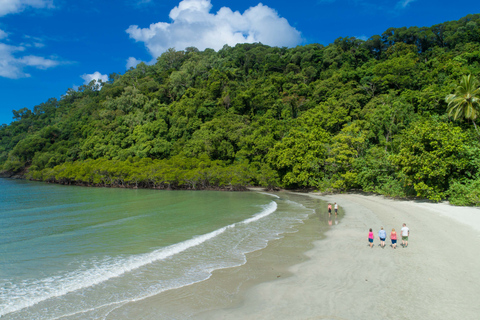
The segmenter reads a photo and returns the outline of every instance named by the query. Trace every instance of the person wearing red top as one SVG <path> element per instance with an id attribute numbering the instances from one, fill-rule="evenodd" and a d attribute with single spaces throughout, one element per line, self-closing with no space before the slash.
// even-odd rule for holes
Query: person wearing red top
<path id="1" fill-rule="evenodd" d="M 331 215 L 332 207 L 331 203 L 328 203 L 328 211 L 329 215 Z"/>
<path id="2" fill-rule="evenodd" d="M 373 248 L 373 245 L 374 235 L 371 227 L 369 230 L 368 239 L 370 247 Z"/>
<path id="3" fill-rule="evenodd" d="M 393 228 L 390 236 L 392 244 L 392 246 L 395 250 L 396 249 L 397 237 L 397 235 L 395 229 Z"/>

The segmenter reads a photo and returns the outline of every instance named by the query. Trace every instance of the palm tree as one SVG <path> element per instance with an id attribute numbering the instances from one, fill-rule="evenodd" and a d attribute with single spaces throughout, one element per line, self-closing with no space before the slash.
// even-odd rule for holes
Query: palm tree
<path id="1" fill-rule="evenodd" d="M 454 94 L 450 94 L 446 96 L 445 100 L 448 104 L 447 112 L 449 116 L 453 116 L 454 120 L 463 117 L 472 121 L 478 134 L 478 130 L 475 121 L 474 121 L 480 113 L 480 89 L 478 79 L 473 78 L 471 74 L 467 76 L 463 76 L 459 86 L 456 87 Z"/>

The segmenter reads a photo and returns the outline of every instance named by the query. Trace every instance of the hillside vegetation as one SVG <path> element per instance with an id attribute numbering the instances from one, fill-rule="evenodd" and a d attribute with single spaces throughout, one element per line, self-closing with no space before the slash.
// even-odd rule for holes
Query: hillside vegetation
<path id="1" fill-rule="evenodd" d="M 391 28 L 365 41 L 354 38 L 340 38 L 328 46 L 313 44 L 291 48 L 270 47 L 262 44 L 241 44 L 219 50 L 200 51 L 192 47 L 182 51 L 171 49 L 160 56 L 154 65 L 139 64 L 122 75 L 112 73 L 107 83 L 91 83 L 69 91 L 59 100 L 53 98 L 32 108 L 13 111 L 15 121 L 0 128 L 0 165 L 5 174 L 20 174 L 32 179 L 69 184 L 134 187 L 203 189 L 208 188 L 241 189 L 248 185 L 326 190 L 359 189 L 395 197 L 416 196 L 438 201 L 446 198 L 457 204 L 480 205 L 480 141 L 474 122 L 476 117 L 448 116 L 446 97 L 454 92 L 464 76 L 478 77 L 480 69 L 480 15 L 476 14 L 430 27 Z"/>

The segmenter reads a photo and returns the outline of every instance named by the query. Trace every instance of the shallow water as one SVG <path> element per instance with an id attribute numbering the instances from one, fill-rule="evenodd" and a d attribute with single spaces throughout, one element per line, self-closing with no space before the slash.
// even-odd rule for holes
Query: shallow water
<path id="1" fill-rule="evenodd" d="M 267 242 L 290 230 L 314 211 L 287 197 L 254 192 L 169 191 L 71 187 L 5 179 L 0 179 L 0 317 L 7 319 L 103 318 L 121 305 L 204 280 L 211 276 L 213 270 L 245 264 L 245 254 L 265 247 Z"/>

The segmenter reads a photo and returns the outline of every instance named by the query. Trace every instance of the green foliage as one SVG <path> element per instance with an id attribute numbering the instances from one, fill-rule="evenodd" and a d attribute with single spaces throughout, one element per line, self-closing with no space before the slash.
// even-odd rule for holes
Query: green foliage
<path id="1" fill-rule="evenodd" d="M 469 206 L 480 206 L 480 180 L 470 180 L 465 184 L 458 181 L 453 182 L 448 191 L 450 203 L 454 205 Z"/>
<path id="2" fill-rule="evenodd" d="M 255 171 L 266 167 L 251 166 L 246 162 L 240 162 L 233 165 L 228 165 L 224 162 L 217 160 L 213 161 L 205 156 L 197 158 L 186 158 L 179 155 L 167 160 L 154 160 L 147 158 L 131 157 L 124 161 L 120 160 L 110 160 L 102 158 L 91 160 L 67 162 L 52 168 L 47 168 L 40 171 L 30 171 L 27 176 L 28 178 L 64 184 L 71 184 L 92 185 L 110 187 L 154 188 L 161 189 L 194 189 L 219 188 L 231 190 L 241 190 L 252 183 L 259 173 Z M 262 184 L 275 183 L 275 174 L 271 172 L 264 172 Z"/>
<path id="3" fill-rule="evenodd" d="M 405 97 L 399 96 L 396 95 L 395 91 L 392 91 L 388 94 L 380 95 L 371 99 L 362 111 L 363 114 L 368 124 L 364 125 L 368 128 L 368 138 L 374 143 L 387 149 L 392 149 L 392 143 L 395 135 L 396 135 L 406 128 L 415 116 L 413 106 L 409 103 Z"/>
<path id="4" fill-rule="evenodd" d="M 460 127 L 457 127 L 452 124 L 429 119 L 419 121 L 413 124 L 411 128 L 404 133 L 400 146 L 400 152 L 392 157 L 393 163 L 399 166 L 400 170 L 406 177 L 406 184 L 413 187 L 419 197 L 424 197 L 432 200 L 439 201 L 446 196 L 445 191 L 449 189 L 449 184 L 452 179 L 458 179 L 462 177 L 468 165 L 467 151 L 465 146 L 468 142 L 467 135 Z"/>
<path id="5" fill-rule="evenodd" d="M 279 171 L 283 185 L 287 187 L 301 187 L 316 186 L 324 177 L 324 170 L 326 154 L 326 144 L 329 140 L 329 136 L 327 132 L 318 126 L 310 126 L 308 125 L 312 120 L 307 116 L 296 121 L 297 125 L 293 125 L 289 133 L 270 150 L 266 157 L 271 165 Z"/>
<path id="6" fill-rule="evenodd" d="M 21 161 L 18 157 L 13 156 L 9 156 L 8 158 L 3 165 L 3 169 L 4 171 L 16 173 L 20 171 L 25 168 L 25 163 Z"/>
<path id="7" fill-rule="evenodd" d="M 356 182 L 358 173 L 353 170 L 355 160 L 362 156 L 364 152 L 366 139 L 364 130 L 362 130 L 362 123 L 356 122 L 346 126 L 335 136 L 331 140 L 329 156 L 326 160 L 326 170 L 330 171 L 330 176 L 334 177 L 335 181 L 332 183 L 332 187 L 336 189 L 343 189 L 343 190 L 357 187 L 357 182 Z"/>
<path id="8" fill-rule="evenodd" d="M 471 74 L 467 76 L 463 76 L 459 85 L 455 89 L 455 94 L 449 94 L 445 99 L 448 105 L 447 113 L 451 116 L 456 120 L 461 117 L 474 121 L 478 116 L 480 112 L 480 85 L 477 79 L 473 78 Z"/>
<path id="9" fill-rule="evenodd" d="M 359 189 L 395 197 L 418 196 L 438 200 L 449 197 L 458 203 L 475 203 L 475 200 L 457 200 L 466 189 L 474 194 L 480 171 L 480 142 L 474 130 L 478 105 L 478 84 L 472 79 L 480 73 L 480 13 L 430 27 L 391 28 L 364 41 L 351 37 L 340 38 L 327 46 L 312 44 L 290 48 L 271 47 L 257 43 L 225 46 L 217 52 L 210 49 L 202 51 L 192 47 L 179 51 L 169 49 L 159 57 L 154 65 L 139 64 L 122 75 L 113 73 L 107 83 L 92 82 L 75 90 L 69 89 L 60 100 L 53 98 L 34 107 L 13 111 L 13 123 L 0 126 L 0 169 L 14 173 L 27 173 L 28 178 L 62 183 L 122 187 L 178 188 L 197 189 L 210 188 L 241 189 L 251 184 L 273 189 L 278 187 L 329 190 Z M 447 112 L 456 119 L 465 117 L 469 121 L 450 123 Z"/>

